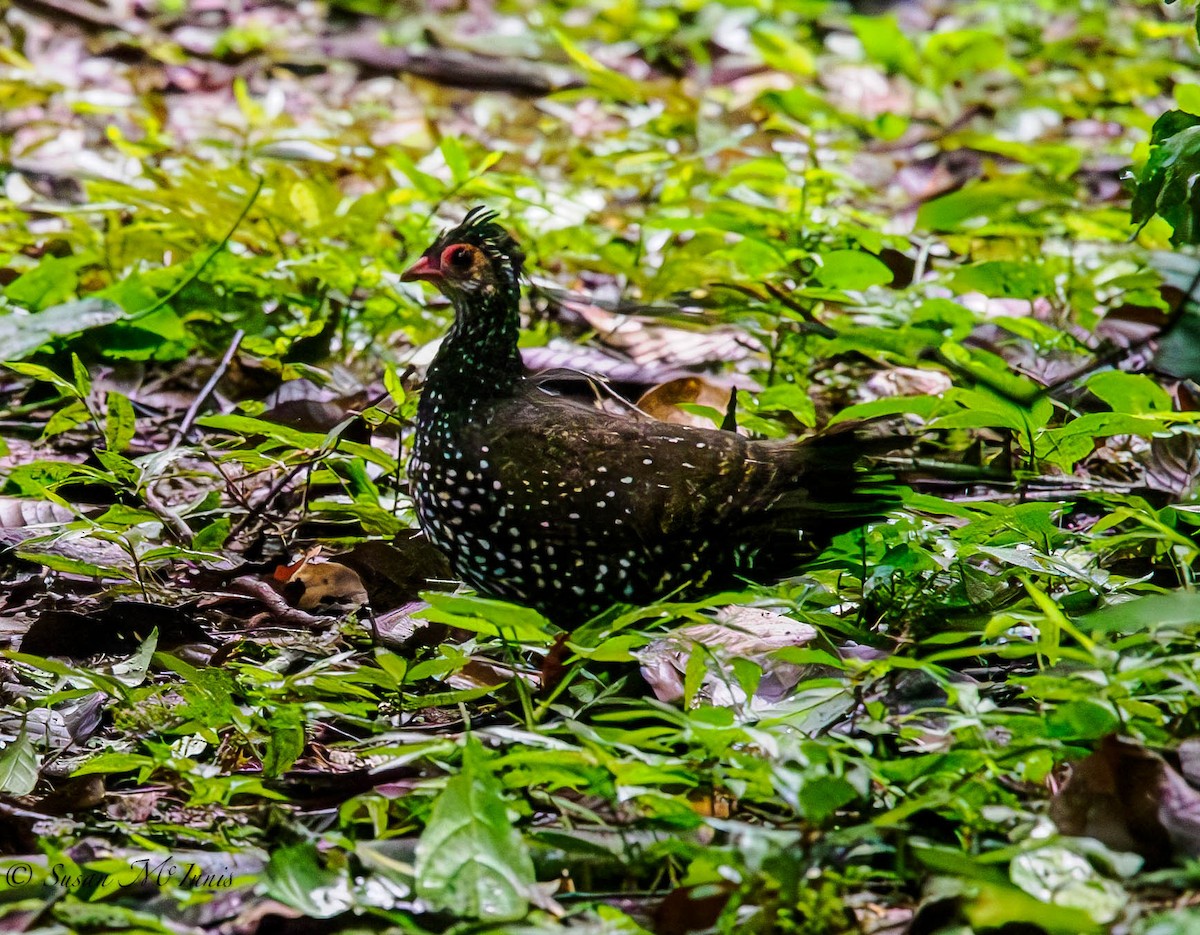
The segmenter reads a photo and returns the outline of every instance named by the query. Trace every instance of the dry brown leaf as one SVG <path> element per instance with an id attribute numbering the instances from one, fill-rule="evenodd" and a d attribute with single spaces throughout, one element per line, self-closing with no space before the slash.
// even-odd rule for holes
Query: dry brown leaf
<path id="1" fill-rule="evenodd" d="M 747 659 L 762 667 L 763 674 L 752 700 L 770 704 L 785 696 L 804 677 L 805 667 L 779 662 L 770 655 L 781 648 L 805 645 L 819 636 L 815 628 L 781 614 L 759 608 L 731 605 L 718 612 L 718 622 L 684 627 L 648 645 L 637 654 L 643 675 L 660 701 L 675 702 L 683 699 L 685 674 L 691 653 L 700 649 L 708 655 L 706 673 L 702 681 L 701 692 L 713 705 L 737 705 L 747 702 L 745 693 L 730 673 L 728 662 L 734 658 Z"/>
<path id="2" fill-rule="evenodd" d="M 685 367 L 739 361 L 762 351 L 761 345 L 738 328 L 718 326 L 697 330 L 659 323 L 641 316 L 616 313 L 586 301 L 567 297 L 556 297 L 559 304 L 580 316 L 594 329 L 601 343 L 625 353 L 637 363 L 654 363 Z"/>
<path id="3" fill-rule="evenodd" d="M 733 391 L 727 387 L 720 386 L 698 376 L 689 376 L 658 385 L 641 396 L 637 402 L 638 409 L 659 421 L 710 429 L 720 426 L 733 398 Z M 719 415 L 713 418 L 681 409 L 682 404 L 700 405 L 713 410 Z"/>
<path id="4" fill-rule="evenodd" d="M 1051 801 L 1050 814 L 1062 834 L 1093 837 L 1114 850 L 1134 852 L 1145 858 L 1149 866 L 1163 866 L 1174 856 L 1196 857 L 1200 852 L 1200 793 L 1159 755 L 1134 742 L 1110 735 L 1103 740 L 1095 753 L 1071 765 L 1068 778 Z"/>
<path id="5" fill-rule="evenodd" d="M 281 571 L 287 571 L 282 592 L 292 605 L 302 610 L 327 615 L 341 616 L 352 612 L 364 606 L 368 601 L 368 595 L 360 577 L 354 570 L 340 563 L 324 561 L 311 561 L 306 558 L 295 566 L 277 570 L 276 575 L 278 580 Z"/>
<path id="6" fill-rule="evenodd" d="M 1200 436 L 1181 432 L 1165 437 L 1155 436 L 1150 441 L 1144 476 L 1144 486 L 1169 494 L 1173 499 L 1180 500 L 1191 496 L 1195 492 L 1197 480 L 1200 476 Z"/>
<path id="7" fill-rule="evenodd" d="M 942 371 L 905 367 L 895 367 L 874 374 L 863 384 L 860 394 L 864 401 L 871 401 L 883 398 L 918 395 L 938 395 L 949 389 L 953 382 L 949 376 Z"/>
<path id="8" fill-rule="evenodd" d="M 336 560 L 357 572 L 370 598 L 371 607 L 379 614 L 417 601 L 422 591 L 454 588 L 453 575 L 445 555 L 435 547 L 420 533 L 407 532 L 398 534 L 392 541 L 370 540 L 358 544 L 350 551 L 336 556 Z"/>
<path id="9" fill-rule="evenodd" d="M 5 497 L 0 497 L 0 529 L 10 530 L 27 529 L 30 536 L 42 534 L 51 529 L 29 529 L 29 527 L 40 526 L 53 528 L 73 521 L 77 515 L 70 509 L 45 500 L 29 500 Z"/>

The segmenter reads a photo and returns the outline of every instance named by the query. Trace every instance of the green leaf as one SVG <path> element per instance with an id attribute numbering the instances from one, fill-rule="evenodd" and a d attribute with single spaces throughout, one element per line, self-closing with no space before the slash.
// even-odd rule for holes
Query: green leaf
<path id="1" fill-rule="evenodd" d="M 920 229 L 951 232 L 965 230 L 977 230 L 989 222 L 1018 215 L 1025 219 L 1040 204 L 1059 201 L 1068 196 L 1067 183 L 1054 183 L 1024 175 L 972 183 L 961 189 L 926 202 L 918 210 L 916 224 Z"/>
<path id="2" fill-rule="evenodd" d="M 552 641 L 551 631 L 553 627 L 545 617 L 533 609 L 502 601 L 475 596 L 455 595 L 435 592 L 423 595 L 431 605 L 415 615 L 435 622 L 447 624 L 490 636 L 496 636 L 521 643 L 547 644 Z"/>
<path id="3" fill-rule="evenodd" d="M 26 724 L 22 722 L 21 729 L 17 737 L 6 745 L 0 753 L 0 791 L 12 795 L 22 796 L 32 793 L 36 787 L 40 770 L 39 758 L 32 742 L 28 736 Z"/>
<path id="4" fill-rule="evenodd" d="M 108 450 L 118 452 L 125 450 L 134 437 L 137 428 L 135 412 L 129 399 L 121 393 L 109 392 L 107 396 L 107 410 L 105 426 L 105 443 Z"/>
<path id="5" fill-rule="evenodd" d="M 604 66 L 563 33 L 556 30 L 554 34 L 561 47 L 573 63 L 584 72 L 591 87 L 617 100 L 634 103 L 644 101 L 644 95 L 641 85 L 632 79 Z"/>
<path id="6" fill-rule="evenodd" d="M 799 798 L 801 807 L 806 818 L 815 823 L 823 822 L 833 815 L 837 810 L 859 798 L 859 793 L 849 781 L 842 777 L 834 776 L 814 776 L 806 780 L 800 789 Z"/>
<path id="7" fill-rule="evenodd" d="M 333 918 L 352 908 L 354 901 L 346 874 L 333 871 L 322 866 L 315 847 L 307 843 L 300 843 L 281 848 L 272 853 L 265 872 L 266 894 L 312 918 L 321 919 Z"/>
<path id="8" fill-rule="evenodd" d="M 42 259 L 37 266 L 17 278 L 4 291 L 4 295 L 10 302 L 36 310 L 47 309 L 65 301 L 73 294 L 78 286 L 77 269 L 91 260 L 83 256 L 56 257 L 50 256 Z"/>
<path id="9" fill-rule="evenodd" d="M 78 355 L 73 352 L 71 353 L 72 370 L 74 385 L 78 395 L 81 399 L 87 397 L 90 393 L 92 384 L 90 375 L 85 365 L 83 364 Z"/>
<path id="10" fill-rule="evenodd" d="M 1108 371 L 1095 374 L 1087 381 L 1087 389 L 1108 404 L 1113 411 L 1134 414 L 1157 412 L 1170 412 L 1173 407 L 1170 395 L 1150 377 L 1144 374 L 1127 373 L 1120 371 Z"/>
<path id="11" fill-rule="evenodd" d="M 90 298 L 47 308 L 35 314 L 9 313 L 0 317 L 0 358 L 7 361 L 16 361 L 29 355 L 51 341 L 116 322 L 128 317 L 120 307 L 106 300 Z"/>
<path id="12" fill-rule="evenodd" d="M 805 76 L 813 75 L 816 71 L 816 61 L 809 45 L 798 41 L 795 37 L 795 29 L 786 27 L 764 20 L 754 25 L 751 30 L 751 39 L 767 64 L 782 71 Z"/>
<path id="13" fill-rule="evenodd" d="M 687 660 L 684 676 L 683 689 L 684 703 L 689 709 L 694 705 L 705 674 L 707 670 L 707 663 L 710 653 L 706 648 L 698 644 L 693 644 Z"/>
<path id="14" fill-rule="evenodd" d="M 935 428 L 1005 427 L 1023 433 L 1046 424 L 1052 411 L 1050 402 L 1044 399 L 1036 401 L 1032 407 L 1023 406 L 987 389 L 969 389 L 956 387 L 947 391 L 944 398 L 957 404 L 960 408 L 938 417 L 930 424 Z"/>
<path id="15" fill-rule="evenodd" d="M 1173 96 L 1180 110 L 1194 116 L 1200 116 L 1200 85 L 1189 83 L 1178 83 L 1173 90 Z"/>
<path id="16" fill-rule="evenodd" d="M 89 421 L 91 417 L 91 413 L 85 404 L 77 400 L 58 409 L 47 422 L 43 430 L 42 438 L 49 439 L 61 434 Z"/>
<path id="17" fill-rule="evenodd" d="M 828 422 L 830 426 L 844 421 L 869 420 L 884 416 L 900 414 L 912 414 L 928 421 L 944 404 L 940 398 L 928 395 L 887 397 L 849 406 L 841 410 Z"/>
<path id="18" fill-rule="evenodd" d="M 77 393 L 75 386 L 49 368 L 41 365 L 15 361 L 4 364 L 7 368 L 15 372 L 53 385 L 63 394 L 70 397 L 76 397 Z"/>
<path id="19" fill-rule="evenodd" d="M 983 262 L 957 268 L 949 278 L 949 285 L 958 292 L 979 292 L 991 297 L 1007 297 L 1023 299 L 1031 299 L 1055 294 L 1054 276 L 1040 263 L 1032 260 L 1026 261 L 996 260 Z"/>
<path id="20" fill-rule="evenodd" d="M 434 807 L 417 847 L 415 871 L 417 894 L 433 906 L 472 918 L 494 921 L 516 920 L 525 915 L 534 892 L 535 877 L 533 863 L 525 841 L 509 819 L 500 784 L 492 772 L 481 743 L 471 735 L 464 746 L 461 772 L 448 780 Z"/>
<path id="21" fill-rule="evenodd" d="M 457 137 L 444 136 L 440 144 L 440 149 L 451 174 L 453 182 L 457 185 L 463 185 L 471 176 L 470 163 L 462 143 Z"/>
<path id="22" fill-rule="evenodd" d="M 272 712 L 268 722 L 269 734 L 266 750 L 262 759 L 263 774 L 274 779 L 290 768 L 302 753 L 305 746 L 305 722 L 300 709 L 292 704 Z"/>
<path id="23" fill-rule="evenodd" d="M 820 254 L 820 264 L 813 273 L 817 281 L 829 288 L 859 291 L 873 286 L 890 284 L 894 278 L 894 274 L 882 261 L 868 253 L 856 250 L 839 250 Z"/>
<path id="24" fill-rule="evenodd" d="M 1128 906 L 1129 894 L 1119 884 L 1106 878 L 1094 868 L 1086 856 L 1064 846 L 1047 846 L 1015 855 L 1010 866 L 1010 875 L 1013 882 L 1036 899 L 1049 904 L 1086 911 L 1097 923 L 1110 923 Z"/>
<path id="25" fill-rule="evenodd" d="M 224 546 L 232 527 L 232 519 L 225 515 L 199 530 L 194 537 L 192 543 L 192 548 L 198 551 L 217 551 Z"/>
<path id="26" fill-rule="evenodd" d="M 1166 423 L 1161 419 L 1148 415 L 1115 413 L 1089 413 L 1071 421 L 1061 428 L 1049 429 L 1040 435 L 1037 455 L 1068 469 L 1077 461 L 1094 450 L 1099 437 L 1128 434 L 1147 437 L 1166 429 Z"/>
<path id="27" fill-rule="evenodd" d="M 1172 243 L 1176 245 L 1200 242 L 1200 189 L 1196 186 L 1200 173 L 1200 116 L 1180 111 L 1168 111 L 1158 118 L 1152 130 L 1150 153 L 1146 163 L 1137 174 L 1135 190 L 1131 205 L 1131 220 L 1141 229 L 1157 213 L 1173 228 Z"/>
<path id="28" fill-rule="evenodd" d="M 1163 594 L 1154 594 L 1125 601 L 1083 616 L 1077 622 L 1080 628 L 1095 633 L 1132 633 L 1159 628 L 1184 628 L 1184 632 L 1197 632 L 1200 628 L 1200 593 L 1192 591 L 1177 591 Z"/>
<path id="29" fill-rule="evenodd" d="M 156 627 L 141 643 L 136 652 L 123 661 L 113 665 L 112 675 L 120 684 L 131 687 L 135 687 L 142 684 L 146 678 L 158 644 L 158 631 Z"/>
<path id="30" fill-rule="evenodd" d="M 868 59 L 878 63 L 891 71 L 915 77 L 920 67 L 921 53 L 905 30 L 900 27 L 897 17 L 893 14 L 874 16 L 850 16 L 850 23 L 865 52 Z"/>
<path id="31" fill-rule="evenodd" d="M 1121 728 L 1121 721 L 1111 705 L 1092 699 L 1075 699 L 1060 705 L 1051 710 L 1046 719 L 1046 736 L 1070 741 L 1095 740 Z"/>
<path id="32" fill-rule="evenodd" d="M 803 388 L 793 383 L 779 383 L 763 391 L 755 400 L 755 408 L 759 413 L 781 410 L 789 412 L 803 425 L 811 427 L 816 423 L 815 403 Z"/>

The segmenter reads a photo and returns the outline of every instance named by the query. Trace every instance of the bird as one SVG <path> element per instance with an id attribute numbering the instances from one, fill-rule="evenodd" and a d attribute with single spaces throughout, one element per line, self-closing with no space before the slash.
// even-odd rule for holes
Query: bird
<path id="1" fill-rule="evenodd" d="M 417 409 L 408 478 L 418 523 L 429 540 L 446 554 L 456 575 L 481 595 L 530 606 L 564 629 L 573 629 L 616 605 L 642 605 L 667 597 L 691 599 L 744 582 L 783 577 L 835 535 L 881 516 L 897 501 L 894 493 L 858 465 L 869 446 L 858 429 L 820 433 L 797 442 L 750 440 L 730 430 L 698 428 L 610 412 L 549 392 L 544 382 L 525 371 L 518 348 L 523 251 L 492 210 L 477 206 L 456 226 L 441 233 L 402 275 L 402 280 L 431 283 L 450 300 L 456 317 L 427 370 Z"/>

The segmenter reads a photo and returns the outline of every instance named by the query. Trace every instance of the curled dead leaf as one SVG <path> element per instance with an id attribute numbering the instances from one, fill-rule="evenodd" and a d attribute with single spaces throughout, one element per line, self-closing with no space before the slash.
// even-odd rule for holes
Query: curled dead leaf
<path id="1" fill-rule="evenodd" d="M 52 528 L 72 521 L 77 517 L 70 509 L 48 501 L 0 497 L 0 529 L 13 530 L 39 526 Z M 29 535 L 36 535 L 49 531 L 48 528 L 29 530 Z"/>
<path id="2" fill-rule="evenodd" d="M 699 376 L 690 376 L 669 381 L 653 388 L 644 394 L 637 402 L 638 408 L 648 415 L 663 422 L 711 429 L 721 426 L 733 400 L 733 391 L 728 387 L 720 386 Z M 689 411 L 683 406 L 702 406 L 712 411 L 710 415 Z"/>
<path id="3" fill-rule="evenodd" d="M 360 577 L 354 570 L 343 564 L 325 561 L 321 562 L 305 559 L 296 566 L 289 566 L 282 593 L 291 604 L 301 610 L 326 615 L 341 616 L 352 612 L 368 604 L 368 595 Z"/>

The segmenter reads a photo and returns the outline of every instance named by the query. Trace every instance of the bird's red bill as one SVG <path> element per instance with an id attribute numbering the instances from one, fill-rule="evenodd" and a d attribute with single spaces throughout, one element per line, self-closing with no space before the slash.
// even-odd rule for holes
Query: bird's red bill
<path id="1" fill-rule="evenodd" d="M 435 260 L 423 255 L 401 275 L 401 281 L 417 281 L 421 280 L 436 281 L 443 278 L 443 273 Z"/>

